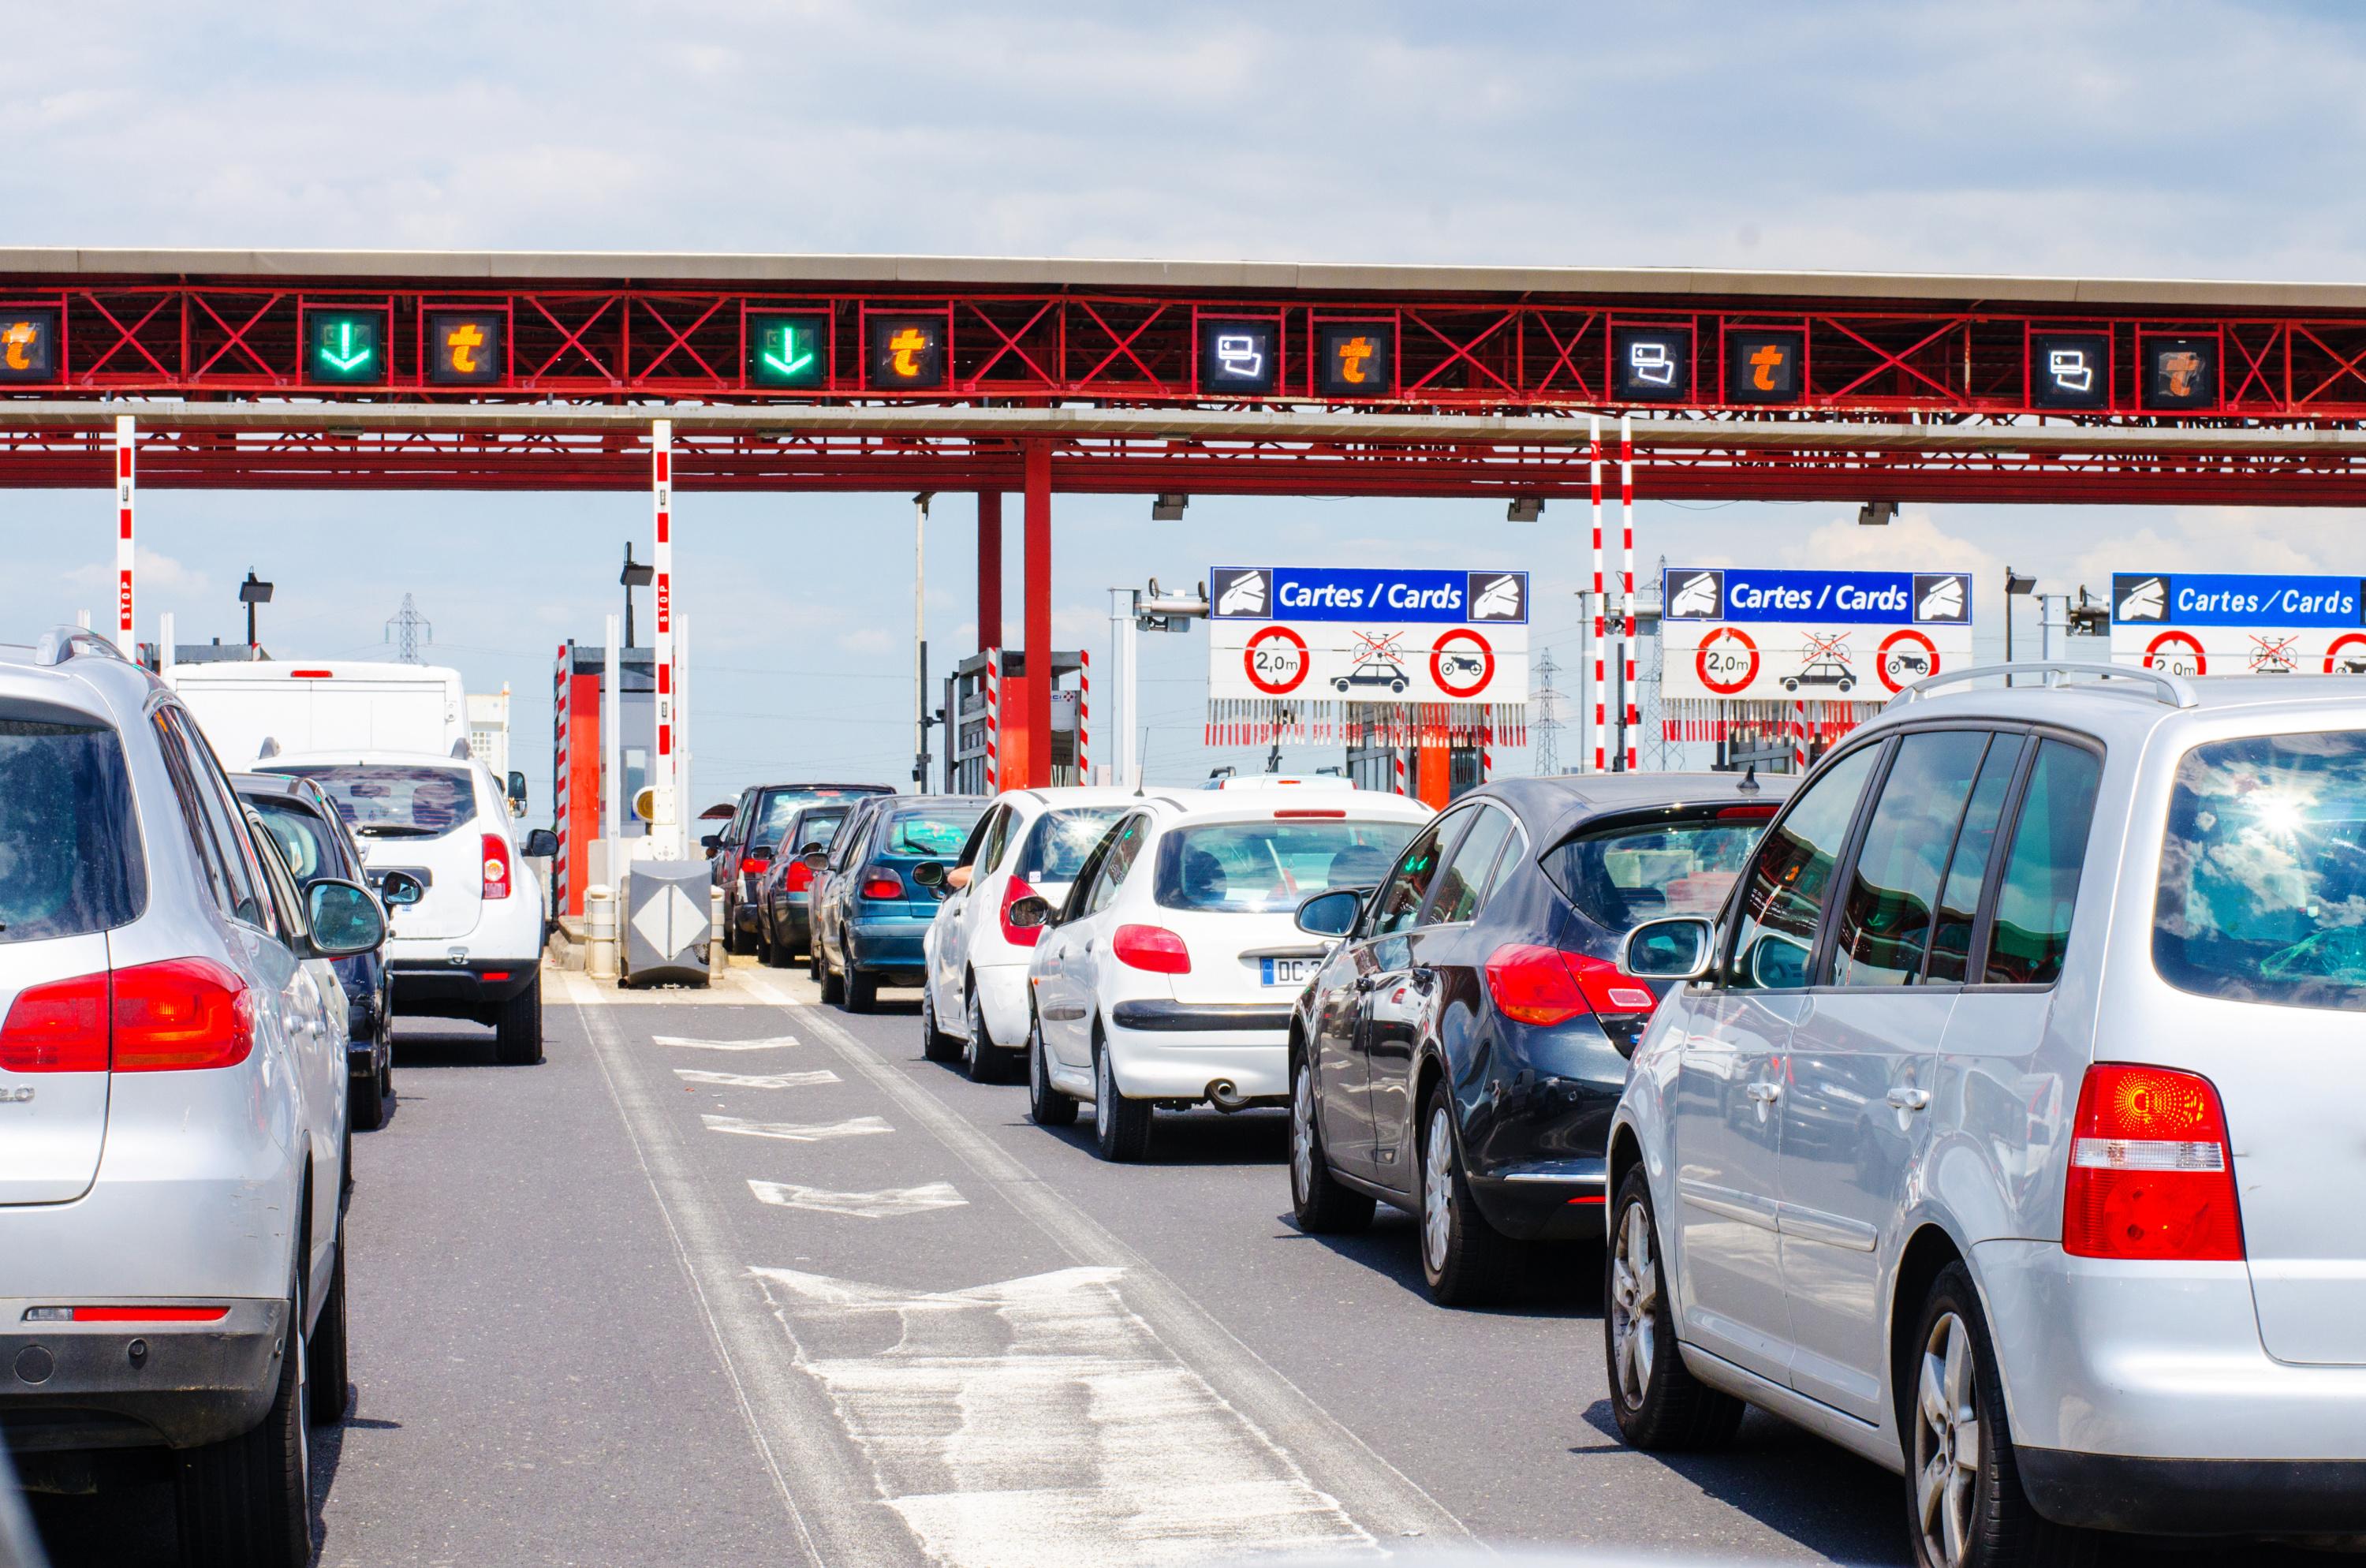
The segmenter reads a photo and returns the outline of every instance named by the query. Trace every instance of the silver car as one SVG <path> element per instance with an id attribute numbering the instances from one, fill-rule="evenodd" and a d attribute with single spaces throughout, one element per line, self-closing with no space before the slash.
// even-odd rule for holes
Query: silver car
<path id="1" fill-rule="evenodd" d="M 0 1429 L 28 1487 L 71 1485 L 90 1472 L 87 1450 L 144 1450 L 176 1482 L 185 1559 L 204 1563 L 301 1564 L 310 1554 L 306 1427 L 338 1417 L 347 1389 L 342 1193 L 347 1145 L 344 1003 L 328 960 L 377 945 L 384 918 L 372 895 L 349 881 L 318 880 L 299 896 L 276 850 L 247 817 L 188 714 L 162 684 L 90 634 L 62 631 L 33 648 L 0 647 Z"/>
<path id="2" fill-rule="evenodd" d="M 2334 1535 L 2366 1531 L 2366 696 L 2342 678 L 2200 680 L 2058 664 L 2030 668 L 2029 684 L 1966 690 L 1976 671 L 1922 682 L 1822 761 L 1765 837 L 1719 920 L 1662 919 L 1628 934 L 1629 970 L 1684 982 L 1668 994 L 1637 1054 L 1612 1129 L 1606 1344 L 1618 1427 L 1639 1448 L 1702 1448 L 1731 1436 L 1747 1401 L 1903 1473 L 1906 1518 L 1920 1562 L 1944 1565 L 2086 1562 L 2101 1532 Z"/>

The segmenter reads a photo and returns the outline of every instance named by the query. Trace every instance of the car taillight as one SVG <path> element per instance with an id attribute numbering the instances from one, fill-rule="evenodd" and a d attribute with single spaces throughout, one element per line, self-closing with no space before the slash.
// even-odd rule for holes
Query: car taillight
<path id="1" fill-rule="evenodd" d="M 112 1068 L 118 1072 L 185 1070 L 236 1066 L 251 1054 L 254 1036 L 254 1009 L 252 994 L 238 975 L 209 959 L 189 957 L 118 970 L 112 975 Z"/>
<path id="2" fill-rule="evenodd" d="M 1174 931 L 1155 926 L 1131 924 L 1118 926 L 1111 939 L 1110 950 L 1121 963 L 1147 972 L 1172 975 L 1189 974 L 1191 966 L 1188 949 L 1181 937 Z"/>
<path id="3" fill-rule="evenodd" d="M 1042 927 L 1021 927 L 1014 925 L 1010 919 L 1010 910 L 1018 900 L 1033 895 L 1033 888 L 1021 878 L 1014 874 L 1007 881 L 998 916 L 1001 933 L 1006 941 L 1013 945 L 1036 946 L 1042 933 Z"/>
<path id="4" fill-rule="evenodd" d="M 489 833 L 482 836 L 482 897 L 487 900 L 504 899 L 512 895 L 512 870 L 509 846 L 501 836 Z"/>
<path id="5" fill-rule="evenodd" d="M 750 854 L 742 856 L 738 869 L 750 882 L 763 874 L 772 863 L 770 856 Z"/>
<path id="6" fill-rule="evenodd" d="M 1615 962 L 1581 953 L 1562 954 L 1577 977 L 1581 988 L 1594 1011 L 1603 1014 L 1650 1013 L 1657 1007 L 1657 998 L 1646 984 L 1622 971 Z"/>
<path id="7" fill-rule="evenodd" d="M 2220 1101 L 2211 1083 L 2197 1075 L 2131 1064 L 2094 1064 L 2084 1077 L 2075 1119 L 2066 1194 L 2063 1244 L 2072 1256 L 2126 1259 L 2234 1261 L 2245 1258 L 2236 1189 Z"/>
<path id="8" fill-rule="evenodd" d="M 33 986 L 19 992 L 0 1026 L 0 1068 L 12 1073 L 105 1071 L 108 1065 L 108 976 L 99 973 Z"/>
<path id="9" fill-rule="evenodd" d="M 1498 1013 L 1522 1023 L 1549 1026 L 1561 1023 L 1593 1010 L 1560 950 L 1532 944 L 1508 944 L 1496 950 L 1487 962 L 1484 971 L 1490 993 Z"/>
<path id="10" fill-rule="evenodd" d="M 783 885 L 786 892 L 802 892 L 810 890 L 814 869 L 801 859 L 791 863 L 784 874 Z"/>
<path id="11" fill-rule="evenodd" d="M 1313 818 L 1344 818 L 1346 814 L 1343 808 L 1300 808 L 1296 809 L 1279 809 L 1274 812 L 1274 818 L 1278 820 Z"/>
<path id="12" fill-rule="evenodd" d="M 878 867 L 873 867 L 867 872 L 862 888 L 862 896 L 866 898 L 883 900 L 901 900 L 905 896 L 904 886 L 900 878 L 892 873 Z"/>

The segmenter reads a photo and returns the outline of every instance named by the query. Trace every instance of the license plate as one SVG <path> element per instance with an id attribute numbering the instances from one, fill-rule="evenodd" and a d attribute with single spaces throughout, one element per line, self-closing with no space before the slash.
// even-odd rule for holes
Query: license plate
<path id="1" fill-rule="evenodd" d="M 1314 973 L 1321 960 L 1313 958 L 1268 958 L 1262 959 L 1263 983 L 1267 987 L 1286 986 L 1302 986 Z"/>

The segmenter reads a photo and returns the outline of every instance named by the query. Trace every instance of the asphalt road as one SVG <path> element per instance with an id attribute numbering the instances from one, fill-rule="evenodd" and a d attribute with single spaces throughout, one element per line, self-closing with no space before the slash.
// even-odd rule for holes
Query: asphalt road
<path id="1" fill-rule="evenodd" d="M 978 1086 L 921 1059 L 916 1010 L 897 992 L 869 1018 L 818 1006 L 804 976 L 740 964 L 715 991 L 620 994 L 569 975 L 546 978 L 548 1062 L 532 1070 L 493 1066 L 489 1034 L 458 1027 L 402 1032 L 391 1124 L 356 1139 L 357 1191 L 349 1220 L 354 1404 L 314 1450 L 322 1564 L 919 1564 L 1020 1568 L 1222 1562 L 1281 1548 L 1324 1558 L 1538 1547 L 1599 1563 L 1633 1551 L 1763 1561 L 1906 1562 L 1898 1480 L 1774 1419 L 1753 1415 L 1729 1453 L 1671 1462 L 1623 1450 L 1607 1416 L 1594 1258 L 1576 1250 L 1539 1266 L 1523 1301 L 1495 1312 L 1441 1312 L 1422 1294 L 1411 1221 L 1387 1213 L 1363 1237 L 1308 1238 L 1290 1224 L 1279 1114 L 1161 1116 L 1148 1165 L 1103 1165 L 1082 1130 L 1053 1134 L 1027 1122 L 1023 1088 Z M 36 1517 L 60 1564 L 172 1562 L 169 1494 L 154 1488 L 97 1499 L 38 1499 Z M 2273 1554 L 2247 1547 L 2198 1558 L 2259 1563 Z"/>

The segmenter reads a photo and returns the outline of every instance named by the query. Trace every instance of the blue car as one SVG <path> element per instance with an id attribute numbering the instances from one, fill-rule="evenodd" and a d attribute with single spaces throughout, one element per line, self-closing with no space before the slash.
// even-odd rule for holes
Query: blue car
<path id="1" fill-rule="evenodd" d="M 920 986 L 924 976 L 924 937 L 943 894 L 914 879 L 913 872 L 924 863 L 952 864 L 991 802 L 976 796 L 898 796 L 877 797 L 858 803 L 822 857 L 812 894 L 811 966 L 826 1000 L 860 1013 L 873 1010 L 880 985 Z"/>

